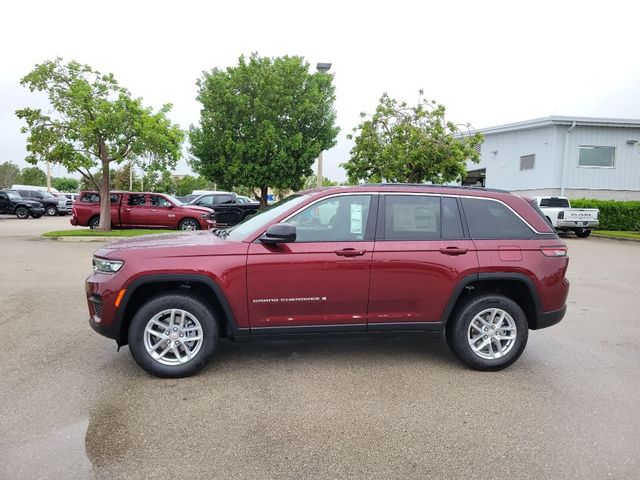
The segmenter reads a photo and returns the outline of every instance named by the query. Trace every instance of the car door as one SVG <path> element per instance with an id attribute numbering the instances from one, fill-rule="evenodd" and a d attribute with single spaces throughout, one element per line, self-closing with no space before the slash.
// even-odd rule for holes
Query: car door
<path id="1" fill-rule="evenodd" d="M 176 224 L 176 219 L 175 212 L 173 209 L 173 204 L 163 196 L 159 195 L 149 195 L 149 209 L 148 224 L 159 227 L 171 228 L 175 228 Z"/>
<path id="2" fill-rule="evenodd" d="M 217 223 L 225 225 L 235 225 L 237 222 L 237 207 L 234 196 L 231 194 L 217 194 L 215 196 L 213 208 L 215 212 L 215 218 Z"/>
<path id="3" fill-rule="evenodd" d="M 135 193 L 124 194 L 121 207 L 121 222 L 122 226 L 135 227 L 142 227 L 150 225 L 150 207 L 147 200 L 148 195 Z"/>
<path id="4" fill-rule="evenodd" d="M 449 196 L 404 193 L 383 195 L 381 200 L 375 246 L 372 262 L 368 323 L 369 330 L 415 328 L 428 330 L 436 327 L 454 290 L 464 277 L 478 273 L 478 261 L 474 244 L 469 238 L 464 228 L 457 198 Z"/>
<path id="5" fill-rule="evenodd" d="M 11 208 L 11 204 L 9 199 L 6 193 L 2 192 L 0 192 L 0 213 L 10 213 Z"/>
<path id="6" fill-rule="evenodd" d="M 317 201 L 290 217 L 287 222 L 297 226 L 297 238 L 295 242 L 272 245 L 263 244 L 258 241 L 251 244 L 248 251 L 247 270 L 248 305 L 252 333 L 297 331 L 366 330 L 366 322 L 369 282 L 377 204 L 377 196 L 368 194 L 335 195 Z"/>

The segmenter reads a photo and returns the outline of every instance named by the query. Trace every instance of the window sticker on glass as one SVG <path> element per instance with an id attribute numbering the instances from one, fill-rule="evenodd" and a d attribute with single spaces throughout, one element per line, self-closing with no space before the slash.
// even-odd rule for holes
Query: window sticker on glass
<path id="1" fill-rule="evenodd" d="M 350 229 L 350 233 L 357 234 L 362 234 L 363 207 L 362 204 L 353 203 L 351 206 L 351 214 Z"/>

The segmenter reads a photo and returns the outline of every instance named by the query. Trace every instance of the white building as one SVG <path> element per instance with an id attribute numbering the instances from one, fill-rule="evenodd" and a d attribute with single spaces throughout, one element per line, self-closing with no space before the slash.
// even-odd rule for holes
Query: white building
<path id="1" fill-rule="evenodd" d="M 527 196 L 548 195 L 565 195 L 571 198 L 586 198 L 632 200 L 640 200 L 640 120 L 553 116 L 477 130 L 486 136 L 481 147 L 481 160 L 479 164 L 468 162 L 468 175 L 462 183 L 466 185 L 479 185 L 507 190 Z"/>

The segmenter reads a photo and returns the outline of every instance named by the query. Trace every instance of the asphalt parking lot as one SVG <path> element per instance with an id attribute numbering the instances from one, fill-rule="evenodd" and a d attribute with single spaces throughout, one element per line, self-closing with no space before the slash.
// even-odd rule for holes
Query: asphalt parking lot
<path id="1" fill-rule="evenodd" d="M 195 377 L 178 380 L 153 378 L 136 366 L 126 347 L 118 353 L 113 342 L 94 333 L 88 325 L 82 280 L 90 273 L 91 254 L 101 243 L 59 242 L 38 238 L 40 232 L 68 227 L 68 217 L 20 221 L 11 216 L 0 217 L 0 327 L 2 331 L 0 409 L 0 478 L 166 478 L 169 472 L 179 478 L 362 478 L 373 479 L 534 478 L 637 478 L 640 467 L 640 243 L 569 237 L 571 290 L 568 316 L 554 328 L 531 333 L 525 354 L 513 367 L 498 373 L 480 373 L 465 369 L 448 351 L 444 341 L 412 337 L 275 341 L 260 344 L 223 342 L 213 362 Z"/>

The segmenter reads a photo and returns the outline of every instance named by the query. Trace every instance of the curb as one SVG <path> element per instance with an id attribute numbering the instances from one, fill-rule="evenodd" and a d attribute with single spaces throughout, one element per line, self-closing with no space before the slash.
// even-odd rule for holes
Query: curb
<path id="1" fill-rule="evenodd" d="M 42 236 L 43 239 L 48 240 L 56 241 L 77 242 L 92 242 L 109 241 L 124 237 L 110 236 L 64 236 L 54 237 L 46 236 L 48 237 Z"/>
<path id="2" fill-rule="evenodd" d="M 640 239 L 617 237 L 600 234 L 594 233 L 592 233 L 591 236 L 596 238 L 609 239 L 613 240 L 631 242 L 640 243 Z"/>

